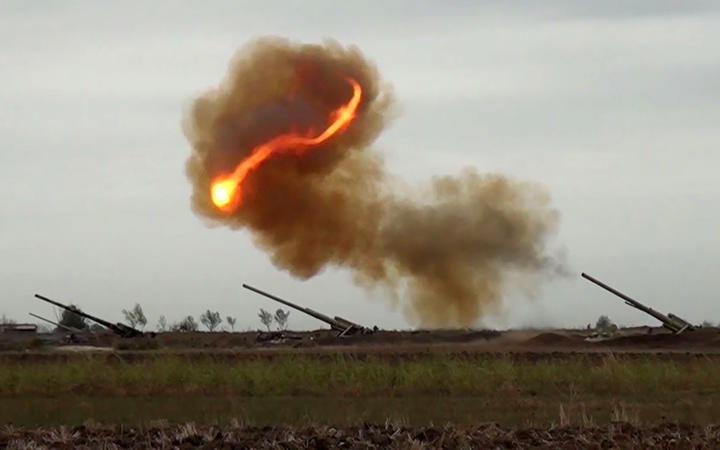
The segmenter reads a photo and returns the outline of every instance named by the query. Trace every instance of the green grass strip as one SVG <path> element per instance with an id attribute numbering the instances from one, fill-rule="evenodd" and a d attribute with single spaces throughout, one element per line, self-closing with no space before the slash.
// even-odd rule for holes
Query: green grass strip
<path id="1" fill-rule="evenodd" d="M 398 396 L 429 394 L 493 396 L 515 394 L 542 395 L 571 395 L 587 393 L 635 398 L 680 393 L 704 393 L 720 392 L 720 360 L 702 359 L 682 362 L 637 358 L 624 360 L 610 357 L 602 361 L 565 360 L 533 362 L 501 358 L 475 359 L 441 356 L 414 361 L 358 360 L 341 356 L 321 359 L 298 356 L 288 356 L 267 360 L 255 360 L 230 363 L 218 361 L 192 361 L 177 357 L 166 357 L 133 363 L 114 362 L 93 359 L 65 362 L 8 364 L 0 367 L 0 397 L 35 396 L 52 396 L 75 394 L 119 396 L 128 395 L 220 394 L 250 396 L 318 395 L 367 396 L 389 395 Z"/>

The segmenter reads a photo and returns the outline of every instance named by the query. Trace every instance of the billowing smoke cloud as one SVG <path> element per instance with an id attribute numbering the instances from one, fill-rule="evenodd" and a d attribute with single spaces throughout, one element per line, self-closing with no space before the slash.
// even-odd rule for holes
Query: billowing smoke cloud
<path id="1" fill-rule="evenodd" d="M 226 79 L 215 89 L 196 99 L 183 126 L 193 149 L 185 170 L 193 185 L 192 209 L 211 224 L 251 229 L 258 245 L 267 251 L 275 265 L 302 279 L 314 276 L 329 264 L 350 268 L 358 285 L 387 288 L 391 298 L 400 304 L 410 320 L 424 326 L 468 326 L 499 306 L 508 274 L 525 274 L 534 279 L 557 268 L 547 250 L 547 241 L 556 231 L 558 219 L 544 190 L 537 185 L 519 183 L 499 175 L 481 175 L 470 169 L 456 177 L 438 177 L 422 188 L 403 188 L 386 173 L 381 156 L 368 147 L 393 115 L 390 87 L 381 83 L 377 70 L 355 47 L 345 48 L 332 41 L 319 45 L 303 45 L 276 38 L 258 40 L 242 48 L 231 63 Z M 327 125 L 330 113 L 348 100 L 352 93 L 346 77 L 358 80 L 364 92 L 355 119 L 343 132 L 302 154 L 277 154 L 268 159 L 242 181 L 242 205 L 232 213 L 221 212 L 210 199 L 211 181 L 229 173 L 261 143 L 287 132 L 316 133 Z M 412 149 L 404 149 L 408 158 L 413 158 Z"/>

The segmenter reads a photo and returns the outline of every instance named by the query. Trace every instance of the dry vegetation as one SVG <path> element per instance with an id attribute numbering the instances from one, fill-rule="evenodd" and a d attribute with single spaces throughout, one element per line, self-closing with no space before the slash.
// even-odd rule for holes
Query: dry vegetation
<path id="1" fill-rule="evenodd" d="M 343 448 L 358 449 L 388 448 L 395 449 L 445 448 L 450 449 L 489 448 L 545 448 L 549 449 L 606 448 L 678 448 L 682 449 L 717 448 L 720 444 L 720 430 L 716 427 L 705 427 L 671 424 L 642 428 L 626 423 L 615 423 L 604 427 L 575 427 L 560 426 L 547 429 L 510 429 L 493 424 L 481 425 L 466 429 L 448 427 L 431 427 L 413 428 L 392 424 L 339 427 L 320 426 L 303 428 L 271 427 L 231 427 L 197 426 L 193 424 L 152 426 L 143 428 L 84 426 L 29 430 L 17 430 L 9 428 L 0 431 L 0 446 L 11 449 L 60 448 L 88 449 L 93 448 L 195 448 L 218 449 L 222 448 L 293 449 Z"/>
<path id="2" fill-rule="evenodd" d="M 136 446 L 163 448 L 279 448 L 482 448 L 486 447 L 605 448 L 718 448 L 718 428 L 712 426 L 720 415 L 720 363 L 717 332 L 708 330 L 684 336 L 659 334 L 623 337 L 591 347 L 575 334 L 535 333 L 518 340 L 498 339 L 496 335 L 469 333 L 382 333 L 346 344 L 316 332 L 304 337 L 313 344 L 302 348 L 257 345 L 255 334 L 166 333 L 148 347 L 146 340 L 134 341 L 128 350 L 87 353 L 47 349 L 0 353 L 0 422 L 28 427 L 0 430 L 0 448 L 115 448 Z M 100 425 L 73 427 L 89 418 L 107 424 L 125 424 L 108 428 Z M 171 421 L 160 426 L 151 425 L 160 418 Z M 436 427 L 432 424 L 453 424 L 453 427 Z M 235 346 L 226 348 L 230 336 Z"/>

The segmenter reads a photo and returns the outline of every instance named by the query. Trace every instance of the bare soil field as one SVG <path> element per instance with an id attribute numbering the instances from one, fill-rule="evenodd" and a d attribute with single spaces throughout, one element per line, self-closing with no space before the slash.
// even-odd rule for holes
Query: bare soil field
<path id="1" fill-rule="evenodd" d="M 533 360 L 573 358 L 579 354 L 601 358 L 606 354 L 645 355 L 651 354 L 660 358 L 685 359 L 720 356 L 720 329 L 702 329 L 675 335 L 661 328 L 642 327 L 621 330 L 616 336 L 603 339 L 592 339 L 588 330 L 520 330 L 500 331 L 486 330 L 380 331 L 373 334 L 338 338 L 330 330 L 273 333 L 255 332 L 241 332 L 237 333 L 177 332 L 160 333 L 154 338 L 121 339 L 109 334 L 77 336 L 76 342 L 65 342 L 56 335 L 36 336 L 16 336 L 0 335 L 0 361 L 54 361 L 81 358 L 88 353 L 105 353 L 108 359 L 138 360 L 163 355 L 180 355 L 190 358 L 208 358 L 234 360 L 266 358 L 289 354 L 309 355 L 344 354 L 356 357 L 385 357 L 394 359 L 415 358 L 438 354 L 454 354 L 510 357 Z"/>
<path id="2" fill-rule="evenodd" d="M 288 449 L 327 449 L 331 448 L 372 449 L 382 448 L 395 449 L 439 448 L 448 449 L 485 448 L 595 449 L 608 448 L 707 449 L 720 447 L 720 428 L 677 424 L 666 424 L 650 427 L 641 427 L 621 422 L 602 427 L 562 426 L 546 428 L 505 428 L 491 423 L 464 429 L 449 427 L 423 427 L 413 428 L 390 424 L 341 427 L 321 426 L 301 428 L 279 427 L 231 427 L 197 426 L 193 424 L 148 426 L 144 428 L 87 426 L 29 429 L 0 428 L 0 447 L 12 449 L 41 448 L 70 448 L 79 449 L 102 448 L 190 448 L 223 449 L 227 448 Z"/>

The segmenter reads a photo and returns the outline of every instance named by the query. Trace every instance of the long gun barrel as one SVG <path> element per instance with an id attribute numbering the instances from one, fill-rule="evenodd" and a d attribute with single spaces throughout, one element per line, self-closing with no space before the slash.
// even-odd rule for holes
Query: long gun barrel
<path id="1" fill-rule="evenodd" d="M 585 273 L 581 273 L 582 277 L 625 300 L 626 304 L 644 312 L 647 314 L 652 316 L 662 322 L 664 327 L 669 329 L 677 334 L 681 333 L 687 329 L 693 329 L 692 325 L 683 319 L 673 314 L 665 315 L 643 304 L 623 293 L 615 289 Z"/>
<path id="2" fill-rule="evenodd" d="M 77 329 L 77 328 L 66 326 L 56 322 L 50 320 L 38 315 L 31 313 L 29 313 L 29 315 L 38 319 L 44 321 L 53 325 L 57 327 L 73 333 L 82 332 L 82 330 Z"/>
<path id="3" fill-rule="evenodd" d="M 243 283 L 243 287 L 287 306 L 311 316 L 330 325 L 332 329 L 338 331 L 341 336 L 349 334 L 354 334 L 358 332 L 363 332 L 367 330 L 365 327 L 339 317 L 332 318 L 326 315 L 309 308 L 305 308 L 249 285 Z"/>
<path id="4" fill-rule="evenodd" d="M 104 326 L 120 336 L 126 338 L 142 336 L 143 332 L 132 327 L 119 323 L 114 324 L 76 309 L 35 293 L 35 297 L 39 299 L 79 315 L 99 324 Z"/>

